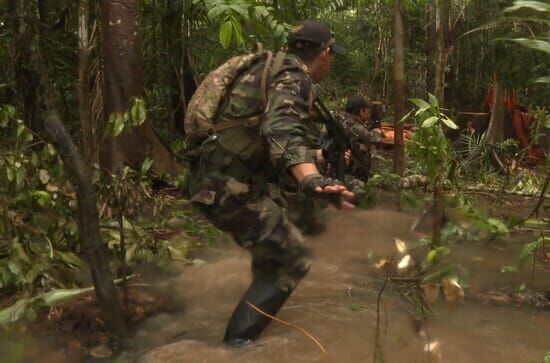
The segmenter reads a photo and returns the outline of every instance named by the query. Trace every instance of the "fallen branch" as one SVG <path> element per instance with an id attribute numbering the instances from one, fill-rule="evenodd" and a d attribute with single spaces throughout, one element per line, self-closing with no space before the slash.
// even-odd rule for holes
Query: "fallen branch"
<path id="1" fill-rule="evenodd" d="M 319 341 L 303 328 L 295 324 L 285 321 L 267 313 L 263 311 L 253 304 L 248 301 L 246 301 L 247 304 L 259 313 L 267 317 L 284 325 L 292 327 L 296 329 L 302 333 L 315 343 L 322 353 L 326 353 L 326 351 L 322 344 Z"/>
<path id="2" fill-rule="evenodd" d="M 509 195 L 514 195 L 529 198 L 550 199 L 550 194 L 535 193 L 531 193 L 515 191 L 508 191 L 506 190 L 502 193 Z M 491 193 L 496 194 L 501 192 L 497 189 L 486 188 L 482 188 L 468 187 L 459 191 L 466 192 Z"/>

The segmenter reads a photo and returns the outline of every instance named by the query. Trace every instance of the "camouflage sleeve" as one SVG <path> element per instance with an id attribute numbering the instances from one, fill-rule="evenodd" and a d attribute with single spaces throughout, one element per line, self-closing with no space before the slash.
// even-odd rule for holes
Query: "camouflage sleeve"
<path id="1" fill-rule="evenodd" d="M 362 143 L 368 144 L 374 142 L 379 142 L 380 138 L 376 134 L 371 131 L 358 120 L 354 119 L 349 116 L 340 115 L 337 119 L 341 120 L 341 124 L 348 134 L 353 138 Z"/>
<path id="2" fill-rule="evenodd" d="M 261 128 L 261 133 L 266 143 L 271 161 L 275 167 L 285 170 L 289 167 L 302 163 L 314 163 L 316 159 L 316 152 L 314 148 L 315 138 L 320 130 L 310 121 L 310 110 L 312 93 L 311 89 L 312 85 L 311 80 L 305 72 L 300 70 L 287 70 L 280 73 L 274 78 L 268 91 L 268 102 L 265 114 L 265 118 Z"/>

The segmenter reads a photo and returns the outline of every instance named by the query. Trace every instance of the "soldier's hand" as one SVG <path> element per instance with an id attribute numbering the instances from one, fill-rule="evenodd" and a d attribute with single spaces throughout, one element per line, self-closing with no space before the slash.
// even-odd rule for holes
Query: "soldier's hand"
<path id="1" fill-rule="evenodd" d="M 350 165 L 352 154 L 350 149 L 346 149 L 344 153 L 344 158 L 346 165 Z"/>
<path id="2" fill-rule="evenodd" d="M 300 184 L 300 188 L 303 193 L 310 196 L 325 198 L 330 202 L 339 208 L 346 209 L 351 209 L 355 207 L 352 202 L 354 198 L 354 194 L 350 191 L 347 188 L 342 182 L 336 179 L 328 178 L 316 173 L 310 174 L 305 177 Z"/>
<path id="3" fill-rule="evenodd" d="M 383 139 L 385 139 L 385 135 L 382 129 L 380 128 L 374 128 L 371 130 L 372 136 L 372 142 L 379 142 Z"/>

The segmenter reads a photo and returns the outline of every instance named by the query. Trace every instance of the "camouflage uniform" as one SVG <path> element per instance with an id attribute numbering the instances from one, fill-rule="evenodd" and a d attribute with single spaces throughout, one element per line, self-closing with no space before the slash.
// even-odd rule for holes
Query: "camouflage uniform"
<path id="1" fill-rule="evenodd" d="M 353 142 L 358 144 L 360 149 L 368 160 L 370 160 L 371 148 L 371 143 L 381 142 L 381 137 L 369 130 L 359 117 L 348 113 L 340 113 L 336 114 L 336 121 L 337 119 Z M 369 170 L 365 170 L 365 167 L 356 162 L 355 163 L 352 158 L 350 173 L 356 178 L 366 181 L 369 177 Z"/>
<path id="2" fill-rule="evenodd" d="M 188 154 L 192 156 L 188 188 L 193 203 L 217 227 L 232 234 L 238 244 L 249 250 L 252 256 L 252 269 L 254 277 L 266 277 L 272 279 L 279 288 L 290 293 L 308 270 L 311 262 L 311 253 L 298 229 L 288 218 L 283 189 L 297 190 L 294 179 L 288 172 L 289 167 L 302 163 L 313 163 L 316 159 L 315 149 L 319 149 L 322 137 L 321 130 L 311 119 L 311 106 L 313 98 L 312 83 L 305 66 L 297 56 L 287 54 L 275 74 L 271 74 L 267 95 L 267 103 L 263 122 L 257 126 L 240 126 L 226 129 L 211 136 L 199 145 L 191 148 Z M 219 119 L 223 121 L 249 117 L 262 112 L 260 80 L 265 61 L 260 61 L 238 78 L 220 108 Z"/>

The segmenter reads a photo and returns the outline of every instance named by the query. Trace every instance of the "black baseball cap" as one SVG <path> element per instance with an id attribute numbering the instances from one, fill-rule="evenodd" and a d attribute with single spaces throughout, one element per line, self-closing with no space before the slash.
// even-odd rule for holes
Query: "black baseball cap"
<path id="1" fill-rule="evenodd" d="M 335 43 L 335 38 L 334 34 L 326 24 L 312 20 L 306 20 L 298 23 L 289 33 L 287 40 L 288 47 L 296 49 L 312 49 L 330 47 L 333 52 L 339 55 L 344 55 L 347 53 L 346 49 L 336 44 Z"/>
<path id="2" fill-rule="evenodd" d="M 372 104 L 364 99 L 362 96 L 357 95 L 349 98 L 346 105 L 346 112 L 356 115 L 358 115 L 360 111 L 361 110 L 365 108 L 372 109 Z"/>

